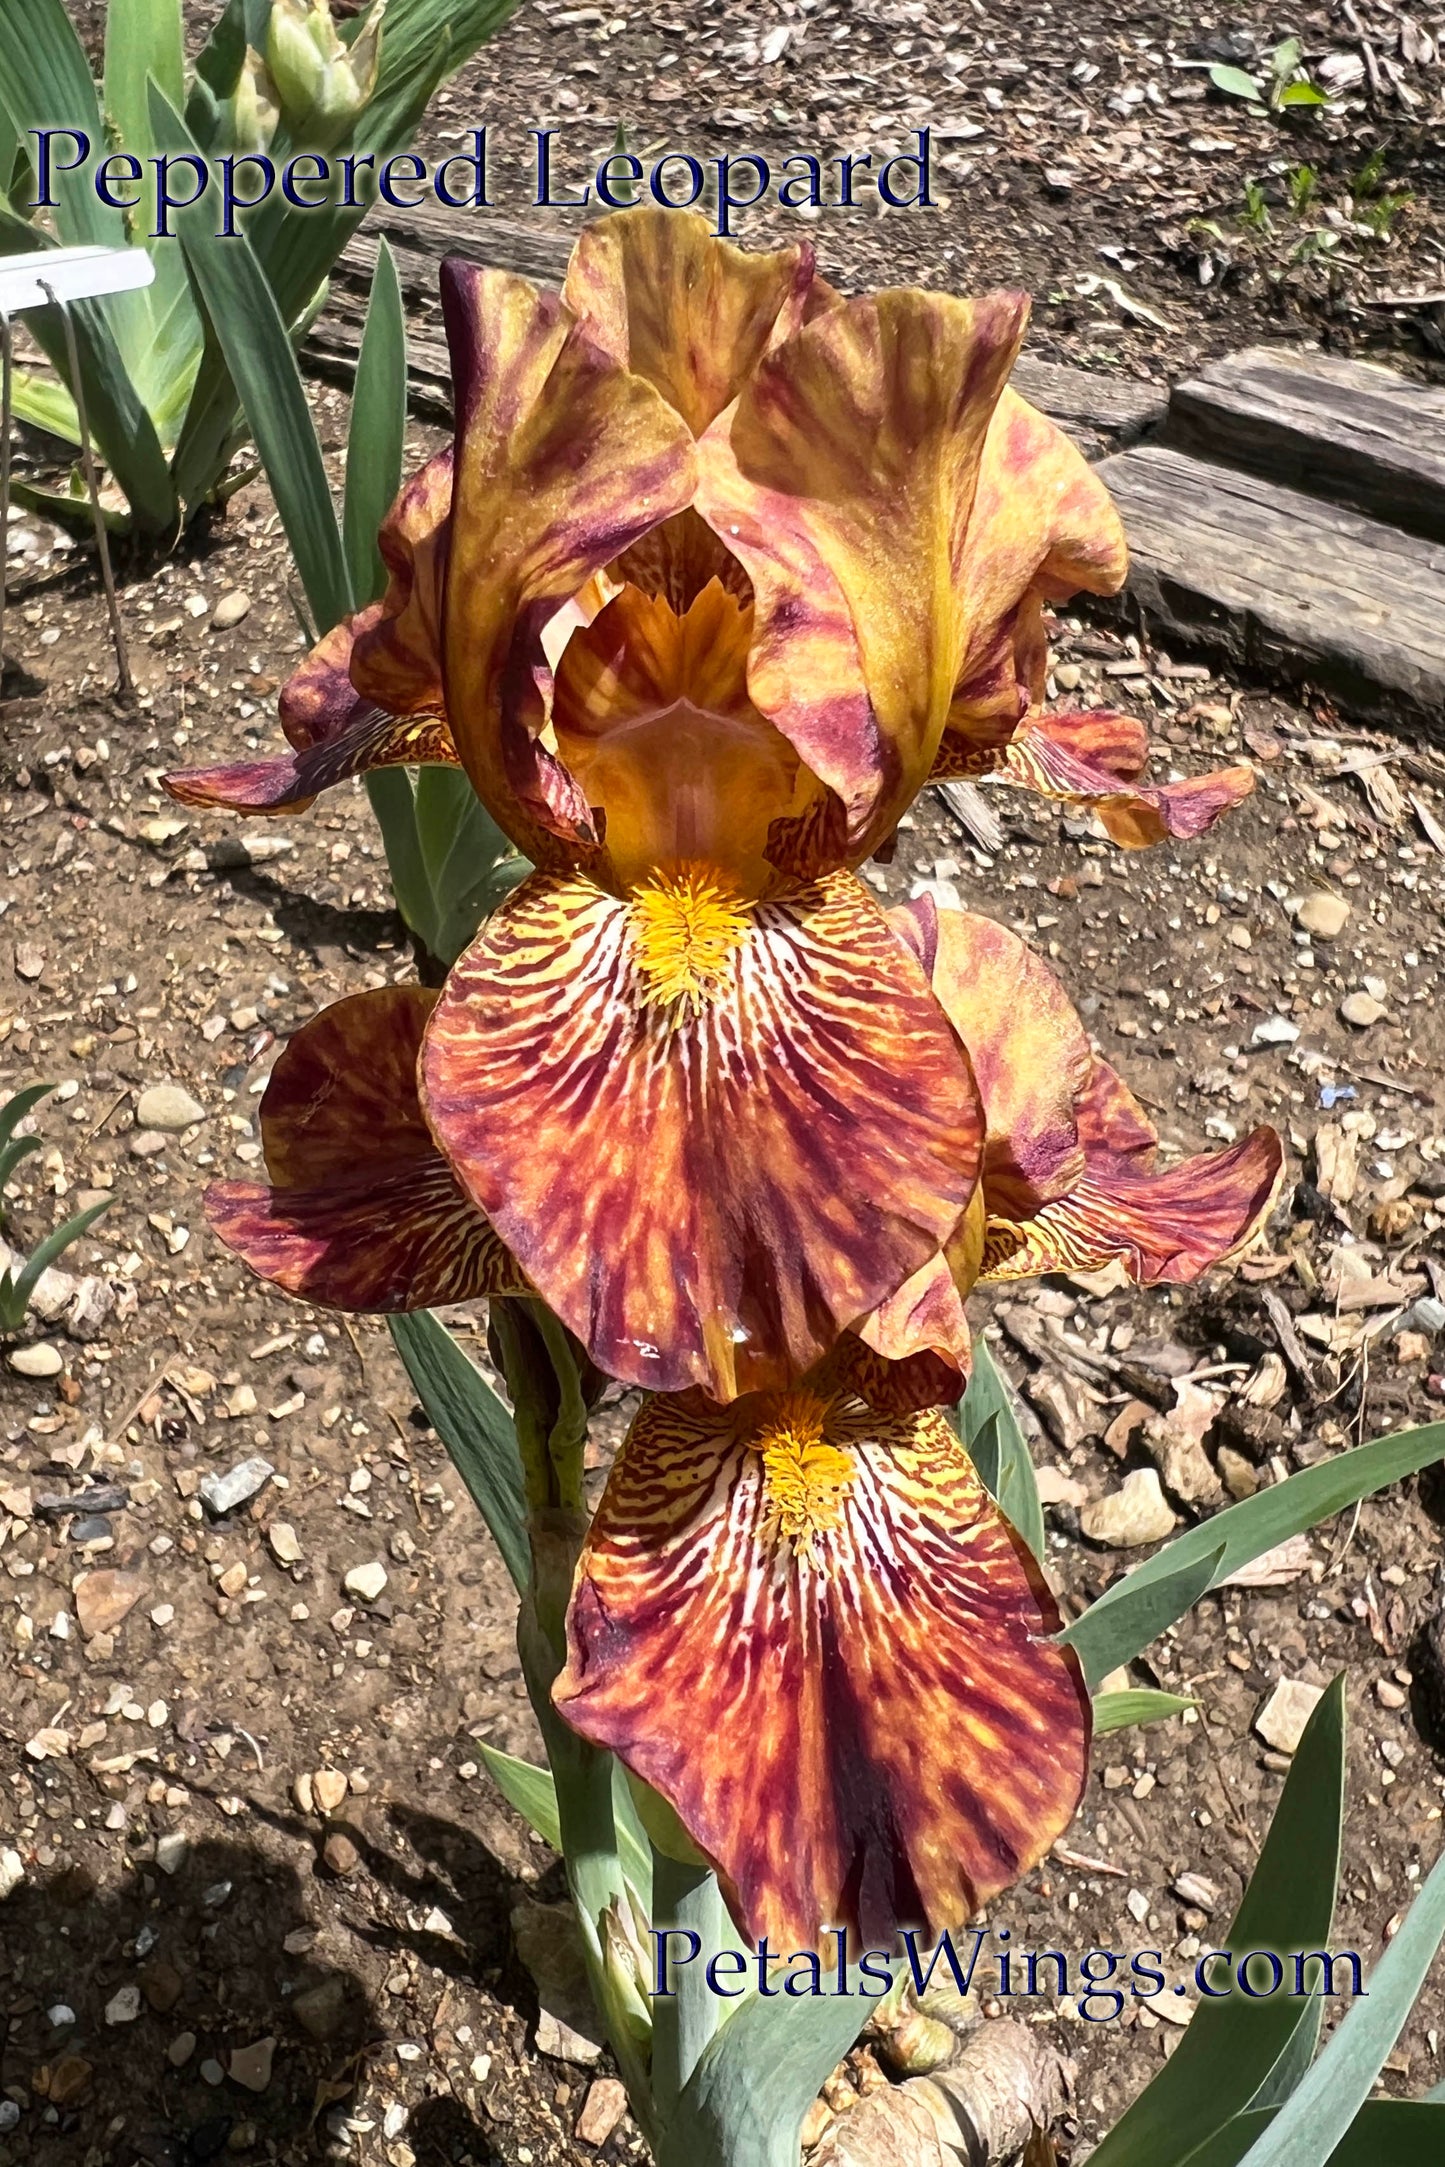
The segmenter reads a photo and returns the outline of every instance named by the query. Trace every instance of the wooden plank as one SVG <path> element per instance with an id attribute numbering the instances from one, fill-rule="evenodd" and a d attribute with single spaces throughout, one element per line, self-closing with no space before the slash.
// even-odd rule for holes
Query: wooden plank
<path id="1" fill-rule="evenodd" d="M 1015 390 L 1062 425 L 1074 427 L 1110 441 L 1117 449 L 1128 446 L 1164 419 L 1171 395 L 1167 384 L 1147 383 L 1042 360 L 1026 352 L 1019 358 L 1011 380 Z"/>
<path id="2" fill-rule="evenodd" d="M 1097 469 L 1121 508 L 1133 555 L 1128 589 L 1142 607 L 1151 633 L 1169 644 L 1198 645 L 1233 663 L 1296 683 L 1308 682 L 1361 719 L 1445 738 L 1445 547 L 1241 470 L 1204 463 L 1171 446 L 1140 446 L 1108 459 Z"/>
<path id="3" fill-rule="evenodd" d="M 1437 542 L 1445 540 L 1445 390 L 1418 385 L 1382 367 L 1333 356 L 1260 347 L 1230 356 L 1175 387 L 1162 440 L 1211 461 L 1240 467 Z"/>

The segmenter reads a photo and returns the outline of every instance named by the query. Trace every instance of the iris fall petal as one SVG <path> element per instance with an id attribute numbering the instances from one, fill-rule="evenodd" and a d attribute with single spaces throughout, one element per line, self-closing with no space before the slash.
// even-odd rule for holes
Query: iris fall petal
<path id="1" fill-rule="evenodd" d="M 421 1075 L 428 1119 L 460 1178 L 550 1304 L 608 1373 L 655 1390 L 701 1384 L 716 1399 L 793 1380 L 934 1254 L 953 1232 L 975 1188 L 981 1117 L 969 1064 L 917 965 L 858 881 L 842 873 L 794 894 L 750 905 L 667 885 L 622 902 L 580 878 L 537 874 L 509 897 L 453 971 L 428 1031 Z M 666 909 L 686 913 L 690 894 L 701 914 L 691 986 L 667 943 Z"/>
<path id="2" fill-rule="evenodd" d="M 1059 1616 L 1033 1562 L 985 1492 L 948 1423 L 938 1412 L 883 1418 L 853 1400 L 797 1392 L 717 1409 L 697 1394 L 650 1400 L 636 1419 L 599 1509 L 578 1574 L 568 1622 L 568 1663 L 553 1692 L 570 1725 L 612 1751 L 672 1803 L 689 1835 L 715 1865 L 742 1931 L 784 1950 L 815 1946 L 825 1929 L 847 1925 L 875 1944 L 900 1926 L 955 1928 L 1037 1861 L 1070 1823 L 1086 1776 L 1090 1703 L 1074 1656 L 1053 1640 Z"/>
<path id="3" fill-rule="evenodd" d="M 355 995 L 324 1010 L 291 1039 L 272 1071 L 261 1105 L 262 1136 L 271 1184 L 219 1181 L 206 1192 L 206 1215 L 220 1239 L 261 1276 L 304 1299 L 342 1310 L 391 1312 L 530 1290 L 516 1262 L 458 1185 L 420 1114 L 416 1076 L 417 1054 L 436 993 L 405 985 Z"/>

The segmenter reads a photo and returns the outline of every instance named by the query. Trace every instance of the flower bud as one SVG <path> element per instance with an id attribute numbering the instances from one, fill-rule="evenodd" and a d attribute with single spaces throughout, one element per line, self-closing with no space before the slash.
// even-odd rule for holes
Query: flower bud
<path id="1" fill-rule="evenodd" d="M 268 150 L 280 120 L 280 100 L 276 85 L 264 58 L 255 48 L 248 46 L 235 92 L 222 108 L 221 129 L 226 150 L 237 155 L 260 154 Z"/>
<path id="2" fill-rule="evenodd" d="M 386 0 L 376 0 L 350 45 L 340 39 L 327 0 L 273 0 L 267 39 L 267 58 L 280 95 L 281 110 L 291 135 L 307 148 L 325 151 L 349 133 L 375 93 L 379 67 L 381 22 Z"/>

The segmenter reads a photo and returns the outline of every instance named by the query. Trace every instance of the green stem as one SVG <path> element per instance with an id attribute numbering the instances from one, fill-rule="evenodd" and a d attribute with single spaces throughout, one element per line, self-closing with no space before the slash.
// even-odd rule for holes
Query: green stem
<path id="1" fill-rule="evenodd" d="M 696 1934 L 701 1945 L 695 1962 L 668 1968 L 673 1992 L 653 1998 L 652 2090 L 657 2114 L 664 2128 L 671 2119 L 683 2089 L 719 2025 L 720 2001 L 706 1986 L 705 1962 L 730 1942 L 731 1932 L 715 1877 L 708 1868 L 681 1863 L 653 1847 L 653 1930 L 675 1928 Z M 669 1943 L 674 1961 L 686 1952 L 680 1944 Z"/>

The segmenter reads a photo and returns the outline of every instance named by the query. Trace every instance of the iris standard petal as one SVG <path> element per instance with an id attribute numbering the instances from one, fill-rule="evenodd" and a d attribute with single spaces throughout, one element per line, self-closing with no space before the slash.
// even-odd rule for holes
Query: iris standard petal
<path id="1" fill-rule="evenodd" d="M 427 1033 L 421 1079 L 428 1120 L 462 1181 L 553 1308 L 607 1373 L 656 1390 L 701 1384 L 717 1399 L 795 1379 L 936 1252 L 954 1231 L 975 1187 L 982 1122 L 968 1062 L 916 963 L 858 881 L 838 874 L 791 895 L 750 905 L 696 869 L 664 877 L 621 902 L 583 879 L 535 874 L 499 909 L 452 972 Z"/>
<path id="2" fill-rule="evenodd" d="M 1060 1619 L 1037 1568 L 985 1492 L 957 1438 L 938 1412 L 883 1418 L 854 1400 L 800 1391 L 717 1409 L 697 1394 L 650 1400 L 636 1419 L 604 1495 L 578 1573 L 568 1621 L 568 1661 L 553 1696 L 571 1726 L 613 1752 L 671 1802 L 692 1839 L 716 1867 L 741 1930 L 785 1950 L 816 1946 L 825 1929 L 846 1926 L 876 1944 L 898 1927 L 955 1928 L 1041 1858 L 1072 1820 L 1086 1778 L 1090 1701 L 1073 1653 L 1052 1640 Z"/>
<path id="3" fill-rule="evenodd" d="M 418 1049 L 437 996 L 427 989 L 402 985 L 354 995 L 327 1008 L 292 1037 L 273 1069 L 261 1105 L 262 1138 L 272 1185 L 238 1181 L 216 1182 L 205 1193 L 206 1216 L 219 1237 L 262 1277 L 309 1301 L 343 1310 L 393 1312 L 530 1289 L 515 1260 L 459 1186 L 420 1114 L 416 1076 Z"/>
<path id="4" fill-rule="evenodd" d="M 619 365 L 653 385 L 696 437 L 736 398 L 768 348 L 790 335 L 805 320 L 814 282 L 813 250 L 805 243 L 765 253 L 743 251 L 712 233 L 705 219 L 693 213 L 648 206 L 622 211 L 585 229 L 574 246 L 562 294 L 599 346 Z"/>
<path id="5" fill-rule="evenodd" d="M 746 570 L 756 597 L 750 695 L 842 805 L 848 861 L 858 863 L 886 839 L 932 767 L 967 646 L 966 604 L 972 509 L 988 425 L 1021 339 L 1028 309 L 1022 296 L 1004 293 L 969 302 L 938 294 L 899 290 L 848 301 L 820 316 L 764 357 L 736 401 L 700 438 L 697 509 Z"/>
<path id="6" fill-rule="evenodd" d="M 442 266 L 442 296 L 456 388 L 457 432 L 445 606 L 444 661 L 446 707 L 459 753 L 482 800 L 504 831 L 534 863 L 561 867 L 594 857 L 601 839 L 585 794 L 542 738 L 550 721 L 552 676 L 543 636 L 547 624 L 593 577 L 654 527 L 691 503 L 696 469 L 689 428 L 652 386 L 610 357 L 560 296 L 540 292 L 522 279 L 451 259 Z"/>

